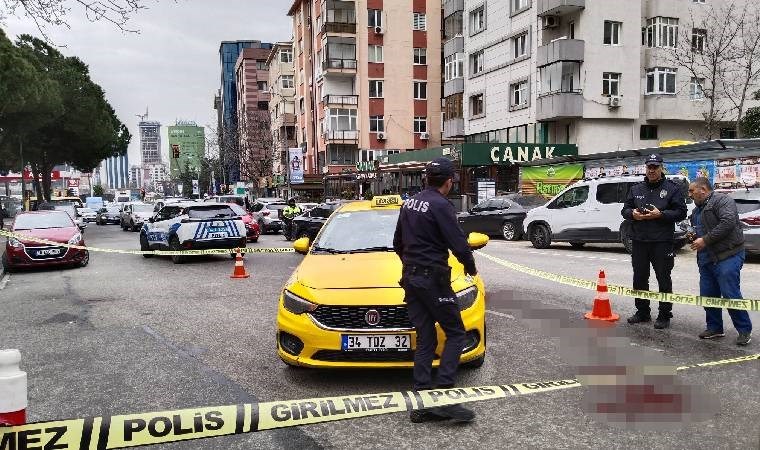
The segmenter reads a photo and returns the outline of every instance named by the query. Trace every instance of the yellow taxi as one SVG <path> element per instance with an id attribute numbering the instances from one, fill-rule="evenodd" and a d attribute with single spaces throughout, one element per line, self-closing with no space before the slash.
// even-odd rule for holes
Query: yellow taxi
<path id="1" fill-rule="evenodd" d="M 279 300 L 277 323 L 278 356 L 288 365 L 321 368 L 395 368 L 412 367 L 416 338 L 404 301 L 404 291 L 398 284 L 401 277 L 401 261 L 393 250 L 393 236 L 403 200 L 398 196 L 379 196 L 372 200 L 346 203 L 336 210 L 322 228 L 312 244 L 307 237 L 294 241 L 294 249 L 305 256 L 287 282 Z M 479 368 L 484 361 L 486 349 L 485 290 L 481 277 L 465 275 L 462 265 L 450 254 L 449 264 L 452 268 L 451 283 L 457 298 L 466 331 L 466 344 L 461 356 L 461 362 Z M 467 240 L 473 249 L 483 248 L 488 242 L 488 236 L 472 233 Z M 438 365 L 446 336 L 437 324 L 438 344 L 434 366 Z"/>

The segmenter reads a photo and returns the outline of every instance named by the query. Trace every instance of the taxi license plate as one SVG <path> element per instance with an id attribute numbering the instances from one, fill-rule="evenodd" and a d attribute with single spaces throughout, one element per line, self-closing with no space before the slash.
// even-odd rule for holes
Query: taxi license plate
<path id="1" fill-rule="evenodd" d="M 411 349 L 411 338 L 409 334 L 386 335 L 348 335 L 344 334 L 342 337 L 342 351 L 407 351 Z"/>
<path id="2" fill-rule="evenodd" d="M 37 250 L 36 254 L 39 256 L 47 256 L 60 255 L 61 251 L 60 249 L 40 249 L 42 250 Z"/>

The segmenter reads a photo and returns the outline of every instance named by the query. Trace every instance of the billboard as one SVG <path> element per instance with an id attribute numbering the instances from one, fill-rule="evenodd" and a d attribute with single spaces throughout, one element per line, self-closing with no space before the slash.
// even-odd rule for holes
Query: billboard
<path id="1" fill-rule="evenodd" d="M 303 157 L 303 153 L 301 148 L 290 148 L 288 153 L 289 155 L 288 161 L 289 161 L 288 167 L 290 183 L 293 184 L 304 184 Z"/>
<path id="2" fill-rule="evenodd" d="M 548 199 L 553 197 L 559 193 L 566 187 L 572 183 L 583 178 L 584 172 L 584 166 L 581 164 L 569 164 L 567 165 L 557 165 L 547 166 L 525 167 L 521 168 L 521 190 L 523 194 L 528 195 L 537 194 L 545 197 Z"/>

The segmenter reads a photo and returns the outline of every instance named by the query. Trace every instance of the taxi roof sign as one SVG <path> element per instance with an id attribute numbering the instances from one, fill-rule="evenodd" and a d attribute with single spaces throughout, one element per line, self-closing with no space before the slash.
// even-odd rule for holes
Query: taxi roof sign
<path id="1" fill-rule="evenodd" d="M 372 200 L 371 206 L 374 207 L 399 206 L 403 204 L 403 199 L 398 195 L 386 195 L 384 196 L 375 196 Z"/>

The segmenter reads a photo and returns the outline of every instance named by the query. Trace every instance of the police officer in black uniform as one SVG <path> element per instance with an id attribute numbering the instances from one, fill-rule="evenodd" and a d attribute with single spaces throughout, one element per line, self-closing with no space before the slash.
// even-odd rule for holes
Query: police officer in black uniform
<path id="1" fill-rule="evenodd" d="M 465 331 L 456 298 L 451 286 L 451 269 L 448 264 L 449 249 L 463 265 L 467 274 L 475 276 L 477 272 L 473 255 L 463 231 L 457 222 L 455 208 L 446 197 L 452 188 L 455 170 L 451 161 L 445 158 L 436 158 L 426 166 L 427 189 L 405 201 L 401 210 L 394 237 L 394 249 L 401 259 L 403 265 L 401 285 L 404 289 L 409 316 L 417 332 L 417 342 L 414 364 L 414 389 L 449 388 L 454 386 L 461 353 L 465 343 Z M 412 422 L 452 419 L 457 422 L 470 422 L 474 417 L 474 413 L 460 404 L 414 411 L 409 415 Z M 446 336 L 446 342 L 442 353 L 435 384 L 432 375 L 432 365 L 437 345 L 435 322 L 440 324 Z"/>
<path id="2" fill-rule="evenodd" d="M 639 290 L 649 290 L 650 263 L 654 269 L 660 292 L 672 293 L 672 285 L 671 272 L 674 266 L 674 236 L 675 224 L 685 219 L 687 215 L 684 189 L 676 183 L 666 178 L 663 172 L 663 160 L 661 156 L 652 153 L 646 160 L 646 176 L 645 180 L 633 186 L 630 191 L 621 213 L 623 217 L 631 222 L 633 281 L 633 288 Z M 635 298 L 637 312 L 627 320 L 632 324 L 651 321 L 650 300 Z M 654 325 L 655 329 L 663 329 L 669 326 L 672 315 L 672 303 L 659 301 L 659 313 Z"/>

